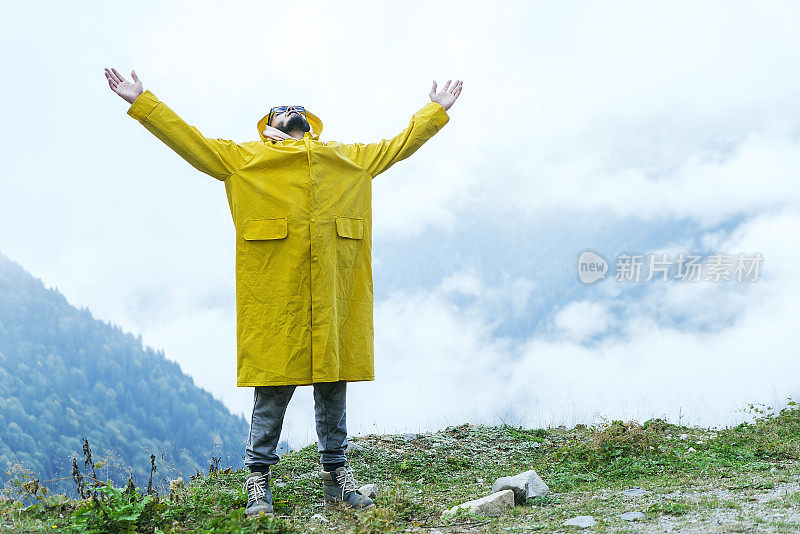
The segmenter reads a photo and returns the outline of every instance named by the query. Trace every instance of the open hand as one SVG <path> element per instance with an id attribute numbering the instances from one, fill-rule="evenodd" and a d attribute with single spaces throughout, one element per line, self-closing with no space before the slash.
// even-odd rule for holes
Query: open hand
<path id="1" fill-rule="evenodd" d="M 133 69 L 131 72 L 133 82 L 129 82 L 113 68 L 110 70 L 105 67 L 105 75 L 111 89 L 128 102 L 132 104 L 139 95 L 143 93 L 143 85 Z"/>
<path id="2" fill-rule="evenodd" d="M 452 106 L 460 94 L 462 86 L 462 82 L 458 80 L 450 87 L 451 80 L 448 80 L 442 91 L 436 93 L 437 84 L 434 79 L 432 88 L 429 94 L 431 101 L 438 103 L 444 107 L 446 111 Z"/>

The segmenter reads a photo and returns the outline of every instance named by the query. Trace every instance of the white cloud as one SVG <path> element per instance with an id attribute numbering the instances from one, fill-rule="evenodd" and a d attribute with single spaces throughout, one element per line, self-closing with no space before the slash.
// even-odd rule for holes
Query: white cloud
<path id="1" fill-rule="evenodd" d="M 449 293 L 459 293 L 476 297 L 481 296 L 485 291 L 483 283 L 475 269 L 471 268 L 469 269 L 454 273 L 443 280 L 440 286 L 442 291 L 446 294 Z"/>
<path id="2" fill-rule="evenodd" d="M 379 305 L 376 315 L 377 382 L 357 387 L 362 403 L 356 410 L 358 428 L 414 429 L 434 427 L 446 420 L 452 424 L 464 421 L 499 422 L 504 416 L 529 425 L 593 422 L 597 417 L 632 418 L 667 417 L 694 424 L 724 425 L 746 417 L 737 410 L 752 402 L 774 402 L 799 393 L 795 378 L 800 371 L 800 337 L 793 333 L 800 299 L 797 267 L 800 263 L 800 249 L 787 247 L 785 239 L 800 232 L 800 211 L 790 210 L 780 214 L 757 217 L 742 224 L 722 243 L 728 250 L 758 250 L 766 257 L 763 278 L 748 285 L 703 282 L 695 284 L 650 282 L 643 297 L 619 301 L 616 297 L 600 295 L 597 302 L 578 301 L 552 312 L 557 330 L 534 335 L 518 344 L 492 335 L 491 317 L 480 316 L 481 302 L 464 311 L 454 311 L 445 297 L 453 280 L 448 278 L 436 291 L 397 296 Z M 688 321 L 714 326 L 710 332 L 675 327 L 672 315 L 685 312 Z M 611 321 L 618 327 L 591 347 L 582 343 L 590 336 L 603 335 Z M 612 319 L 608 311 L 616 306 L 621 312 Z"/>
<path id="3" fill-rule="evenodd" d="M 326 140 L 371 141 L 397 134 L 426 100 L 432 79 L 462 78 L 465 88 L 446 128 L 417 153 L 375 180 L 373 205 L 375 237 L 386 243 L 409 239 L 432 258 L 469 225 L 467 245 L 484 246 L 513 231 L 519 244 L 570 236 L 542 253 L 555 257 L 595 225 L 630 223 L 618 237 L 621 244 L 643 224 L 687 222 L 703 229 L 679 240 L 665 230 L 653 247 L 677 251 L 693 245 L 765 254 L 764 281 L 747 288 L 705 285 L 652 284 L 642 296 L 608 281 L 592 287 L 592 298 L 541 282 L 560 273 L 544 272 L 538 256 L 523 276 L 507 274 L 514 249 L 480 259 L 463 250 L 463 265 L 434 272 L 440 287 L 409 286 L 376 304 L 377 382 L 352 385 L 354 430 L 400 428 L 523 414 L 529 423 L 582 420 L 594 413 L 672 413 L 684 406 L 697 421 L 727 421 L 732 403 L 787 390 L 798 343 L 790 319 L 797 316 L 796 254 L 786 246 L 797 236 L 799 72 L 792 68 L 800 51 L 797 4 L 730 2 L 622 2 L 601 6 L 588 2 L 543 5 L 525 2 L 409 3 L 389 8 L 365 2 L 271 5 L 254 2 L 138 2 L 136 9 L 111 3 L 51 4 L 4 4 L 0 25 L 0 56 L 12 83 L 0 85 L 0 97 L 9 102 L 0 152 L 5 169 L 0 203 L 0 246 L 4 253 L 64 292 L 71 302 L 144 337 L 236 411 L 249 414 L 251 391 L 234 387 L 233 228 L 220 184 L 192 169 L 125 114 L 128 106 L 108 90 L 101 67 L 135 68 L 147 87 L 208 136 L 245 140 L 256 138 L 255 123 L 272 104 L 303 102 L 324 120 Z M 302 388 L 286 422 L 300 441 L 309 438 L 310 388 Z M 527 342 L 520 344 L 495 329 L 544 313 L 543 328 L 525 322 Z M 376 257 L 389 277 L 403 274 L 408 265 Z M 547 296 L 563 293 L 553 309 L 538 309 Z M 718 222 L 744 220 L 731 236 Z M 531 215 L 550 222 L 545 237 Z M 376 415 L 377 405 L 387 400 L 392 408 Z"/>
<path id="4" fill-rule="evenodd" d="M 564 334 L 567 339 L 573 340 L 579 343 L 587 339 L 604 333 L 608 329 L 611 318 L 606 304 L 586 301 L 578 301 L 567 304 L 555 315 L 554 324 Z"/>

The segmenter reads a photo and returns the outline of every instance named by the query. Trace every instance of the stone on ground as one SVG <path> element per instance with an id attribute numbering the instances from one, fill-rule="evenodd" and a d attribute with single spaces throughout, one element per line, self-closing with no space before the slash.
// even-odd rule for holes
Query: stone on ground
<path id="1" fill-rule="evenodd" d="M 562 523 L 563 526 L 575 526 L 581 528 L 588 528 L 596 525 L 596 520 L 591 516 L 576 516 Z"/>
<path id="2" fill-rule="evenodd" d="M 632 488 L 626 489 L 622 491 L 622 494 L 627 497 L 637 497 L 646 495 L 651 492 L 638 487 L 634 487 Z"/>
<path id="3" fill-rule="evenodd" d="M 528 498 L 541 496 L 549 494 L 549 487 L 544 483 L 535 470 L 528 470 L 528 471 L 512 476 L 498 478 L 494 483 L 492 487 L 492 492 L 497 492 L 509 489 L 514 492 L 514 499 L 517 504 L 524 504 Z"/>
<path id="4" fill-rule="evenodd" d="M 623 513 L 619 517 L 626 521 L 637 521 L 641 520 L 645 518 L 645 514 L 641 512 L 637 511 L 631 511 Z"/>
<path id="5" fill-rule="evenodd" d="M 457 505 L 446 511 L 442 515 L 444 516 L 456 514 L 459 509 L 465 509 L 471 513 L 479 513 L 488 516 L 498 515 L 509 509 L 514 508 L 514 492 L 511 490 L 503 490 L 475 500 L 470 501 Z"/>
<path id="6" fill-rule="evenodd" d="M 366 496 L 374 500 L 378 497 L 378 492 L 376 484 L 370 483 L 371 484 L 366 484 L 358 488 L 358 490 L 361 494 Z"/>

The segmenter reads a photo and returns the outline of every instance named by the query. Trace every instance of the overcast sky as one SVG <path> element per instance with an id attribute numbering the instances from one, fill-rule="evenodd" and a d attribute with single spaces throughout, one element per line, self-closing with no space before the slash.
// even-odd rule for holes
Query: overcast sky
<path id="1" fill-rule="evenodd" d="M 603 418 L 646 419 L 655 415 L 694 424 L 725 425 L 744 419 L 748 402 L 779 403 L 800 390 L 800 283 L 800 68 L 800 6 L 793 2 L 455 2 L 70 2 L 4 2 L 0 8 L 0 55 L 3 67 L 2 190 L 0 197 L 0 251 L 99 319 L 119 325 L 165 353 L 233 411 L 249 417 L 253 389 L 235 387 L 234 231 L 222 184 L 194 169 L 126 114 L 129 105 L 109 89 L 102 68 L 113 66 L 127 77 L 134 68 L 146 87 L 209 138 L 257 140 L 256 122 L 273 104 L 304 104 L 324 121 L 323 141 L 370 142 L 394 136 L 427 101 L 432 80 L 462 79 L 465 85 L 445 127 L 413 156 L 377 178 L 373 186 L 376 380 L 349 385 L 349 433 L 417 431 L 470 421 L 534 426 L 599 422 Z M 760 253 L 764 259 L 758 282 L 615 282 L 613 261 L 621 253 Z M 295 447 L 315 441 L 311 387 L 300 387 L 289 407 L 283 431 Z M 608 279 L 586 286 L 577 279 L 576 257 L 589 248 L 612 263 Z"/>

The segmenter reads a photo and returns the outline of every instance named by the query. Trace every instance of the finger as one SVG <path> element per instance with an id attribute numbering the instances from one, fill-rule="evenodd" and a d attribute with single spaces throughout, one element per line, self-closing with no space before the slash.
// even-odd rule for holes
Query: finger
<path id="1" fill-rule="evenodd" d="M 432 90 L 431 88 L 430 94 L 431 96 L 435 94 L 436 93 L 436 89 L 437 85 L 436 81 L 434 79 L 432 86 Z"/>
<path id="2" fill-rule="evenodd" d="M 134 70 L 132 70 L 131 73 L 132 79 L 135 81 L 133 82 L 139 83 L 140 81 Z"/>
<path id="3" fill-rule="evenodd" d="M 111 80 L 113 80 L 115 83 L 119 83 L 120 81 L 113 70 L 107 69 L 106 68 L 107 74 Z"/>
<path id="4" fill-rule="evenodd" d="M 113 68 L 112 69 L 112 70 L 119 79 L 120 82 L 126 82 L 127 80 Z"/>
<path id="5" fill-rule="evenodd" d="M 448 80 L 444 87 L 443 86 L 443 91 L 447 91 L 451 82 L 451 80 Z"/>
<path id="6" fill-rule="evenodd" d="M 116 83 L 120 83 L 122 80 L 119 79 L 119 74 L 115 68 L 111 66 L 111 70 L 107 71 L 111 74 L 111 79 L 115 81 Z"/>

